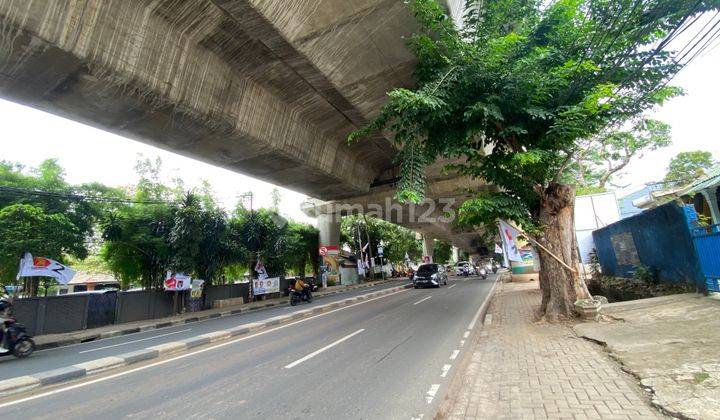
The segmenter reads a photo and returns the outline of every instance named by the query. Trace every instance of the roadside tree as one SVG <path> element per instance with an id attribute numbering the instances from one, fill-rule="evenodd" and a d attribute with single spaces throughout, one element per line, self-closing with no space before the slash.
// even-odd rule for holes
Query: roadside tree
<path id="1" fill-rule="evenodd" d="M 388 93 L 389 99 L 373 122 L 350 136 L 351 142 L 379 130 L 389 131 L 400 146 L 400 177 L 398 199 L 405 201 L 420 201 L 425 189 L 424 167 L 440 158 L 464 158 L 461 163 L 448 167 L 463 175 L 481 178 L 498 187 L 496 191 L 478 191 L 460 208 L 460 222 L 469 225 L 494 224 L 497 218 L 510 219 L 523 226 L 545 249 L 540 251 L 542 303 L 539 313 L 549 320 L 573 315 L 575 300 L 591 297 L 575 268 L 578 262 L 573 213 L 575 187 L 560 181 L 567 161 L 571 159 L 578 141 L 621 125 L 682 92 L 667 83 L 687 63 L 686 57 L 668 51 L 668 44 L 679 32 L 692 25 L 703 11 L 718 9 L 718 1 L 692 1 L 661 0 L 646 2 L 619 0 L 559 0 L 545 3 L 535 0 L 501 0 L 493 2 L 469 0 L 463 28 L 458 30 L 444 8 L 436 0 L 413 0 L 408 3 L 421 27 L 409 42 L 419 61 L 415 73 L 417 88 L 397 88 Z M 687 45 L 692 53 L 701 44 Z"/>
<path id="2" fill-rule="evenodd" d="M 664 181 L 673 186 L 682 186 L 687 185 L 701 178 L 706 175 L 708 170 L 717 164 L 714 160 L 711 153 L 707 151 L 691 151 L 679 153 L 674 157 L 670 161 Z"/>

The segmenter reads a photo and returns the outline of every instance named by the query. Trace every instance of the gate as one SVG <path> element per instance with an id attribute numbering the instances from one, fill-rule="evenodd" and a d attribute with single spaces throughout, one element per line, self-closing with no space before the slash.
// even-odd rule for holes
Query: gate
<path id="1" fill-rule="evenodd" d="M 699 259 L 701 267 L 706 279 L 707 291 L 720 292 L 720 287 L 719 283 L 720 277 L 720 224 L 716 224 L 710 226 L 692 227 L 691 234 Z"/>
<path id="2" fill-rule="evenodd" d="M 94 328 L 109 325 L 115 323 L 116 306 L 117 298 L 117 292 L 107 292 L 109 293 L 95 294 L 88 295 L 88 308 L 86 324 L 86 328 Z"/>

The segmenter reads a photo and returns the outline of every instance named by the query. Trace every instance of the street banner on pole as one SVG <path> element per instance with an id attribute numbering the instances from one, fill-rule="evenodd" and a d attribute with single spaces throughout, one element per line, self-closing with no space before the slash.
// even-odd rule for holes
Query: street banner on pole
<path id="1" fill-rule="evenodd" d="M 254 295 L 259 295 L 279 292 L 279 285 L 280 281 L 279 277 L 272 277 L 274 278 L 255 279 L 253 282 L 253 289 Z"/>
<path id="2" fill-rule="evenodd" d="M 507 257 L 511 261 L 520 262 L 524 261 L 520 252 L 520 248 L 517 237 L 521 235 L 518 230 L 503 220 L 499 220 L 500 235 L 503 241 Z"/>
<path id="3" fill-rule="evenodd" d="M 259 280 L 263 280 L 269 277 L 268 276 L 268 275 L 265 268 L 263 263 L 259 260 L 258 260 L 254 269 L 256 271 Z M 253 293 L 256 294 L 258 293 Z"/>
<path id="4" fill-rule="evenodd" d="M 43 257 L 34 257 L 29 253 L 25 253 L 20 262 L 19 271 L 16 278 L 38 276 L 55 278 L 60 284 L 67 285 L 75 275 L 75 271 L 54 260 Z"/>
<path id="5" fill-rule="evenodd" d="M 175 272 L 167 271 L 167 276 L 164 282 L 164 291 L 179 291 L 190 290 L 192 286 L 192 281 L 189 275 L 184 273 L 179 273 Z"/>

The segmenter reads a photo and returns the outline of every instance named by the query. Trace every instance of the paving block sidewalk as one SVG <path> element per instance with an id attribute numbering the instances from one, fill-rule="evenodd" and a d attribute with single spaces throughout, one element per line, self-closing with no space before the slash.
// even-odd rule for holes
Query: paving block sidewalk
<path id="1" fill-rule="evenodd" d="M 537 282 L 524 283 L 501 283 L 488 314 L 492 315 L 473 344 L 469 361 L 462 367 L 436 417 L 442 419 L 650 419 L 664 418 L 650 406 L 647 397 L 633 378 L 622 372 L 600 347 L 576 336 L 569 325 L 539 323 L 535 322 L 535 311 L 540 303 L 540 294 Z"/>

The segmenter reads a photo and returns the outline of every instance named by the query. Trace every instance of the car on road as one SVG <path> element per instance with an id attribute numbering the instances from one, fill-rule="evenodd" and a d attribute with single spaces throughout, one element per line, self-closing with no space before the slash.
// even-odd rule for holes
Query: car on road
<path id="1" fill-rule="evenodd" d="M 463 275 L 463 268 L 468 267 L 470 275 L 477 275 L 477 269 L 473 264 L 468 261 L 461 261 L 457 263 L 456 262 L 455 271 L 456 275 L 460 276 Z"/>
<path id="2" fill-rule="evenodd" d="M 414 288 L 429 287 L 439 287 L 442 285 L 447 285 L 447 274 L 445 269 L 441 264 L 428 263 L 419 265 L 413 279 L 413 284 Z"/>

